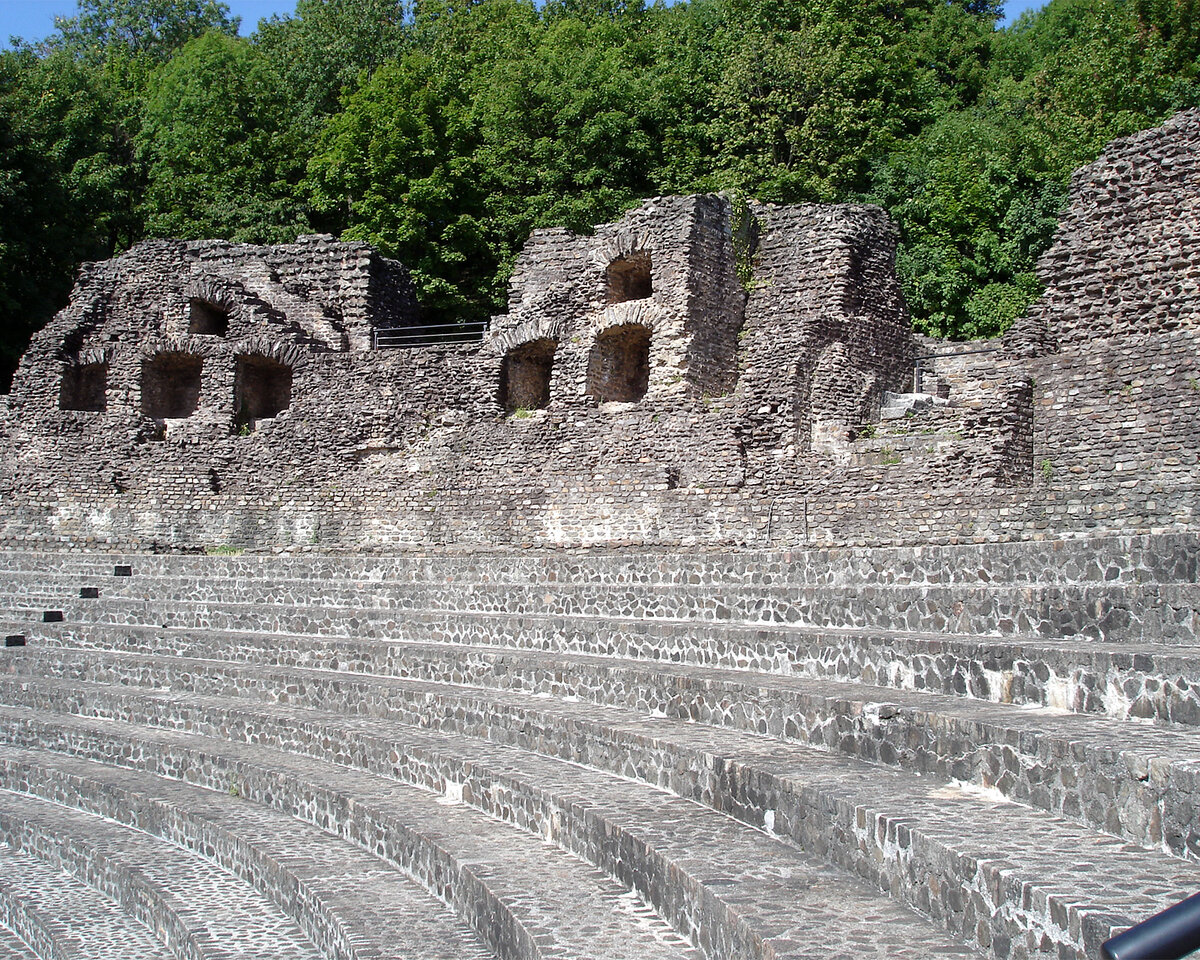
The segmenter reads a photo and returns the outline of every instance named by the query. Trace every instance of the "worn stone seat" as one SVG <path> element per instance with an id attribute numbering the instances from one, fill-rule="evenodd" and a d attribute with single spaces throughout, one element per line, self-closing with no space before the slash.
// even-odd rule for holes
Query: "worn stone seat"
<path id="1" fill-rule="evenodd" d="M 0 960 L 37 960 L 37 955 L 27 945 L 25 941 L 10 930 L 0 927 Z"/>
<path id="2" fill-rule="evenodd" d="M 0 778 L 5 789 L 61 803 L 138 829 L 204 855 L 253 886 L 290 916 L 324 955 L 365 958 L 404 957 L 485 958 L 493 956 L 444 905 L 377 858 L 343 840 L 263 806 L 245 802 L 234 780 L 224 793 L 124 767 L 99 765 L 77 756 L 5 747 L 0 748 Z M 239 951 L 252 946 L 238 935 L 229 938 Z"/>
<path id="3" fill-rule="evenodd" d="M 54 599 L 54 586 L 61 586 L 65 597 L 78 596 L 78 586 L 103 584 L 102 599 L 176 601 L 182 618 L 195 606 L 263 606 L 320 607 L 328 616 L 353 616 L 359 611 L 493 613 L 554 617 L 602 616 L 624 618 L 932 631 L 947 634 L 1192 642 L 1196 631 L 1198 545 L 1194 538 L 1172 535 L 994 545 L 735 553 L 663 558 L 633 554 L 541 555 L 526 557 L 451 555 L 377 558 L 209 557 L 137 558 L 137 577 L 112 577 L 113 564 L 101 558 L 52 561 L 59 568 L 37 574 L 39 555 L 10 555 L 6 589 L 22 607 L 32 610 Z M 22 599 L 22 587 L 36 592 Z"/>
<path id="4" fill-rule="evenodd" d="M 812 914 L 864 957 L 978 950 L 994 956 L 1092 956 L 1106 935 L 1200 886 L 1194 816 L 1200 755 L 1188 726 L 1200 722 L 1195 684 L 1200 647 L 1146 638 L 1168 620 L 1182 630 L 1192 609 L 1188 563 L 1158 561 L 1148 537 L 1117 563 L 1047 563 L 1056 546 L 896 552 L 885 559 L 827 550 L 825 570 L 804 557 L 477 556 L 381 557 L 46 557 L 49 575 L 37 576 L 38 555 L 0 555 L 4 628 L 27 639 L 0 660 L 0 741 L 17 750 L 49 749 L 94 766 L 96 783 L 130 764 L 152 779 L 190 769 L 196 788 L 225 792 L 235 778 L 243 803 L 259 802 L 391 858 L 399 829 L 454 855 L 435 825 L 444 813 L 501 818 L 491 847 L 507 865 L 509 845 L 547 837 L 581 857 L 610 892 L 635 887 L 658 948 L 722 957 L 806 956 Z M 547 927 L 534 870 L 515 878 L 478 851 L 462 854 L 474 878 L 486 862 L 499 915 L 576 956 L 588 955 L 565 929 Z M 1079 626 L 1153 596 L 1181 617 L 1131 617 L 1101 642 Z M 815 624 L 845 591 L 879 608 L 869 623 Z M 434 888 L 475 928 L 485 931 L 461 870 Z M 955 604 L 940 631 L 905 629 L 910 613 Z M 546 954 L 537 936 L 488 944 L 507 957 Z M 1041 601 L 1047 612 L 1009 623 L 1006 611 Z M 1072 589 L 1091 604 L 1063 618 Z M 867 879 L 855 889 L 841 870 Z"/>
<path id="5" fill-rule="evenodd" d="M 65 872 L 30 854 L 0 842 L 0 939 L 0 958 L 7 960 L 33 960 L 47 956 L 84 956 L 105 960 L 136 956 L 152 960 L 168 960 L 172 955 L 144 926 L 121 910 L 117 903 Z"/>
<path id="6" fill-rule="evenodd" d="M 944 955 L 974 955 L 938 937 L 926 923 L 883 901 L 861 882 L 808 859 L 777 841 L 658 791 L 638 791 L 626 781 L 558 764 L 557 804 L 566 788 L 578 791 L 575 802 L 552 808 L 514 780 L 484 785 L 483 774 L 443 782 L 444 764 L 411 776 L 423 759 L 407 753 L 410 780 L 432 776 L 444 795 L 457 793 L 489 812 L 591 855 L 628 885 L 652 873 L 661 883 L 662 910 L 678 910 L 677 923 L 695 923 L 693 934 L 713 956 L 757 956 L 765 932 L 777 956 L 829 956 L 824 940 L 814 953 L 814 938 L 835 933 L 856 942 L 861 955 L 922 957 L 931 945 Z M 354 803 L 370 822 L 395 806 L 399 788 L 373 793 L 360 788 L 381 778 L 356 776 L 333 767 L 322 777 L 320 763 L 303 763 L 293 756 L 279 761 L 260 745 L 279 746 L 270 733 L 255 747 L 222 746 L 194 733 L 184 737 L 127 724 L 117 733 L 108 725 L 60 717 L 49 722 L 27 717 L 23 730 L 70 752 L 116 764 L 131 745 L 141 768 L 166 770 L 187 761 L 200 781 L 236 770 L 247 800 L 258 800 L 257 783 L 272 783 L 276 803 L 286 807 L 311 794 L 346 793 L 346 784 L 354 785 Z M 518 854 L 521 847 L 492 829 L 485 856 L 479 848 L 470 869 L 483 876 L 502 903 L 524 901 L 549 896 L 559 917 L 552 936 L 542 937 L 542 956 L 621 956 L 621 950 L 579 940 L 565 925 L 582 923 L 577 896 L 556 888 L 552 893 L 526 879 L 520 892 L 504 885 L 500 858 Z M 358 842 L 369 846 L 385 838 L 372 823 L 355 828 Z M 445 832 L 463 825 L 446 813 L 449 821 L 438 834 L 438 844 L 451 850 L 462 844 Z M 624 947 L 639 956 L 693 955 L 649 950 L 633 936 Z M 16 740 L 21 719 L 10 707 L 4 710 L 5 731 Z M 484 770 L 494 758 L 477 756 L 460 761 Z M 592 937 L 614 927 L 592 916 Z M 284 780 L 270 779 L 273 765 L 284 769 Z M 561 870 L 553 874 L 560 882 L 579 881 Z M 348 739 L 346 753 L 360 753 L 363 747 Z M 289 791 L 287 780 L 294 775 L 298 792 Z M 543 773 L 541 782 L 553 784 L 554 773 Z M 736 877 L 734 889 L 723 886 Z"/>
<path id="7" fill-rule="evenodd" d="M 212 696 L 193 699 L 181 690 L 147 695 L 74 682 L 56 698 L 50 682 L 40 684 L 45 704 L 62 710 L 72 696 L 103 716 L 163 717 L 163 723 L 242 736 L 294 750 L 329 744 L 344 757 L 367 757 L 386 767 L 391 757 L 407 757 L 422 777 L 432 768 L 450 781 L 469 784 L 466 795 L 484 799 L 502 781 L 505 795 L 541 795 L 528 784 L 530 757 L 522 763 L 490 759 L 486 746 L 448 746 L 426 732 L 396 733 L 395 721 L 492 734 L 493 738 L 540 745 L 556 744 L 572 758 L 655 782 L 757 823 L 765 823 L 858 870 L 870 869 L 882 885 L 890 888 L 967 933 L 988 914 L 992 925 L 976 933 L 982 943 L 1015 936 L 1014 909 L 1033 927 L 1032 915 L 1042 909 L 1041 936 L 1057 937 L 1053 891 L 1070 885 L 1072 851 L 1095 848 L 1098 838 L 1081 829 L 1012 804 L 979 797 L 943 780 L 925 781 L 903 773 L 879 776 L 871 768 L 770 738 L 644 716 L 637 712 L 535 701 L 505 726 L 467 696 L 433 703 L 427 690 L 381 719 L 347 717 L 346 707 L 320 716 L 300 706 L 308 697 L 320 701 L 319 682 L 310 675 L 295 678 L 286 706 L 255 706 Z M 1173 873 L 1177 883 L 1196 883 L 1195 869 L 1155 854 L 1142 854 L 1142 863 L 1115 839 L 1085 885 L 1073 891 L 1074 935 L 1089 938 L 1091 952 L 1108 930 L 1087 905 L 1088 883 L 1094 896 L 1106 876 L 1142 888 L 1124 904 L 1127 908 Z M 997 901 L 983 907 L 989 888 L 977 877 L 963 878 L 944 865 L 984 859 L 989 843 L 997 850 L 1021 851 L 1004 869 L 1027 895 L 1046 898 L 1036 911 Z M 943 866 L 927 887 L 910 875 L 912 857 Z M 183 667 L 193 684 L 202 688 L 203 663 Z M 351 697 L 362 692 L 354 683 L 333 678 L 332 684 Z M 147 686 L 168 683 L 165 675 L 147 673 L 142 680 Z M 975 902 L 966 919 L 947 904 Z M 888 847 L 900 847 L 899 862 L 888 863 Z M 607 805 L 625 814 L 632 805 L 628 800 Z M 872 855 L 855 846 L 864 842 L 864 817 Z M 539 784 L 554 797 L 555 777 Z M 946 902 L 930 902 L 931 890 L 940 890 Z M 558 799 L 553 809 L 572 809 L 570 800 Z M 587 793 L 589 810 L 599 803 L 593 789 Z M 362 697 L 376 712 L 380 698 Z M 1071 947 L 1082 955 L 1087 948 L 1081 939 Z M 969 829 L 972 820 L 988 826 Z"/>
<path id="8" fill-rule="evenodd" d="M 431 612 L 560 618 L 603 617 L 687 622 L 809 626 L 818 624 L 829 629 L 919 630 L 969 636 L 1073 637 L 1110 642 L 1153 638 L 1159 642 L 1190 643 L 1194 636 L 1193 611 L 1200 600 L 1200 586 L 1194 583 L 1094 584 L 1071 587 L 1040 585 L 894 585 L 853 588 L 840 586 L 783 586 L 725 593 L 720 585 L 640 588 L 618 587 L 556 586 L 547 594 L 523 584 L 445 584 L 405 583 L 369 588 L 354 584 L 324 583 L 307 595 L 304 580 L 253 590 L 241 580 L 205 582 L 205 596 L 179 596 L 159 579 L 138 585 L 157 598 L 155 610 L 169 612 L 179 623 L 219 608 L 234 627 L 238 612 L 261 617 L 264 607 L 285 607 L 291 620 L 278 622 L 279 630 L 295 629 L 301 615 L 311 620 L 360 617 L 376 622 L 390 615 Z M 48 591 L 15 598 L 12 607 L 34 614 L 63 603 L 80 610 L 85 603 L 77 589 L 72 597 Z M 98 608 L 112 607 L 116 618 L 135 616 L 146 596 L 130 596 L 106 586 Z"/>
<path id="9" fill-rule="evenodd" d="M 9 847 L 33 852 L 36 857 L 78 878 L 120 904 L 121 909 L 143 925 L 141 942 L 126 930 L 125 947 L 137 950 L 142 941 L 158 939 L 167 947 L 166 955 L 217 959 L 234 955 L 317 960 L 321 955 L 290 918 L 246 884 L 207 861 L 172 844 L 76 808 L 33 796 L 19 780 L 6 785 L 18 788 L 0 794 L 0 837 Z"/>
<path id="10" fill-rule="evenodd" d="M 80 737 L 87 723 L 58 719 L 62 747 L 115 765 L 128 765 L 131 746 L 138 752 L 133 765 L 168 775 L 186 770 L 190 781 L 226 793 L 233 782 L 244 801 L 277 809 L 369 848 L 443 894 L 461 912 L 503 933 L 497 946 L 503 956 L 616 957 L 631 953 L 648 957 L 695 957 L 695 953 L 660 921 L 634 915 L 626 890 L 566 853 L 462 805 L 439 803 L 436 795 L 387 778 L 249 744 L 238 744 L 170 731 L 140 731 L 134 724 L 115 732 L 110 724 L 96 724 Z M 51 730 L 34 724 L 42 738 L 50 738 Z"/>
<path id="11" fill-rule="evenodd" d="M 964 637 L 906 631 L 644 620 L 611 616 L 562 618 L 430 611 L 397 613 L 360 608 L 331 611 L 319 608 L 267 607 L 209 604 L 202 609 L 185 609 L 171 602 L 158 605 L 144 601 L 62 604 L 66 625 L 86 623 L 88 629 L 66 634 L 74 644 L 126 646 L 159 627 L 169 631 L 152 641 L 157 650 L 174 641 L 179 651 L 206 657 L 206 648 L 237 658 L 243 642 L 253 649 L 253 636 L 266 632 L 277 638 L 268 654 L 282 662 L 309 663 L 307 637 L 321 641 L 314 649 L 337 651 L 337 640 L 381 642 L 390 656 L 394 643 L 533 650 L 711 666 L 778 674 L 836 678 L 914 690 L 929 690 L 981 699 L 1191 725 L 1200 724 L 1200 688 L 1191 681 L 1200 671 L 1200 647 L 1146 642 L 1116 643 L 1020 637 Z M 37 610 L 0 624 L 6 632 L 25 635 L 37 626 L 48 643 L 65 634 L 42 624 Z M 374 663 L 380 652 L 349 643 L 340 663 Z"/>
<path id="12" fill-rule="evenodd" d="M 634 718 L 647 714 L 772 735 L 915 772 L 974 785 L 1138 842 L 1190 856 L 1200 854 L 1200 839 L 1191 813 L 1198 799 L 1194 771 L 1198 756 L 1194 733 L 1185 729 L 1124 723 L 1094 715 L 1023 709 L 924 692 L 901 691 L 836 681 L 763 676 L 699 667 L 663 667 L 592 658 L 539 654 L 488 656 L 489 651 L 434 647 L 410 651 L 401 678 L 339 671 L 86 650 L 36 651 L 11 659 L 11 671 L 22 679 L 52 673 L 64 678 L 57 708 L 76 697 L 75 682 L 164 687 L 178 690 L 310 705 L 354 715 L 366 712 L 406 717 L 406 722 L 455 725 L 464 712 L 478 719 L 467 731 L 504 741 L 534 726 L 550 740 L 570 737 L 573 723 L 591 723 L 588 704 L 603 707 L 602 718 L 619 708 Z M 461 682 L 467 658 L 495 668 L 473 670 L 467 687 Z M 17 703 L 26 694 L 15 690 L 8 695 Z"/>

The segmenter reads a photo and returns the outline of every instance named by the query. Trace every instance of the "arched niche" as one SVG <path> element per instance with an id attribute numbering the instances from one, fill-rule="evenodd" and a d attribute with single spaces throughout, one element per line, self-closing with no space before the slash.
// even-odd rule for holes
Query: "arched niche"
<path id="1" fill-rule="evenodd" d="M 158 354 L 142 361 L 141 408 L 145 415 L 154 419 L 179 419 L 191 416 L 199 405 L 203 359 L 199 355 L 177 352 Z"/>
<path id="2" fill-rule="evenodd" d="M 290 406 L 293 376 L 292 366 L 259 354 L 247 354 L 236 357 L 234 396 L 235 426 L 253 430 L 259 420 L 273 418 Z"/>
<path id="3" fill-rule="evenodd" d="M 79 364 L 69 364 L 64 368 L 60 385 L 59 408 L 63 410 L 101 412 L 106 411 L 106 397 L 108 373 L 108 365 L 106 361 Z"/>
<path id="4" fill-rule="evenodd" d="M 608 305 L 649 298 L 653 292 L 650 254 L 645 251 L 638 251 L 614 260 L 606 267 L 606 298 Z"/>
<path id="5" fill-rule="evenodd" d="M 192 297 L 189 302 L 189 322 L 188 333 L 193 334 L 226 337 L 229 329 L 229 310 L 200 297 Z"/>
<path id="6" fill-rule="evenodd" d="M 597 337 L 590 353 L 588 371 L 588 393 L 602 402 L 611 401 L 634 402 L 642 399 L 647 391 L 649 379 L 649 354 L 651 334 L 648 328 L 640 324 L 624 324 L 606 330 Z"/>
<path id="7" fill-rule="evenodd" d="M 519 409 L 541 409 L 546 407 L 550 400 L 550 382 L 555 354 L 558 344 L 554 339 L 543 338 L 515 347 L 506 354 L 502 361 L 500 375 L 500 401 L 506 412 L 511 413 Z"/>

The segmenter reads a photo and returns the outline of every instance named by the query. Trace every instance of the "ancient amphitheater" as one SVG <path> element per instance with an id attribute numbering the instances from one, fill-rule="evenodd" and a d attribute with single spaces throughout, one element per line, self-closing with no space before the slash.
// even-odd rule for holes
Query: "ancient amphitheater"
<path id="1" fill-rule="evenodd" d="M 11 958 L 571 958 L 778 960 L 784 958 L 1095 957 L 1106 938 L 1200 889 L 1200 112 L 1119 142 L 1077 176 L 1057 240 L 1039 266 L 1047 293 L 1002 340 L 963 346 L 914 337 L 892 270 L 895 230 L 874 207 L 767 207 L 716 197 L 655 198 L 589 236 L 539 230 L 516 263 L 508 311 L 478 335 L 425 328 L 405 268 L 360 245 L 311 236 L 284 248 L 156 240 L 82 271 L 70 304 L 34 341 L 0 410 L 0 578 L 6 646 L 0 653 L 0 960 Z"/>

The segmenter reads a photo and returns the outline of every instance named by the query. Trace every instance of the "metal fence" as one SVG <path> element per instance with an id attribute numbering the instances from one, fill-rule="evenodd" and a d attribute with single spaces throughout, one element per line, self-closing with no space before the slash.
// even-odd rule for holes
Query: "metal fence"
<path id="1" fill-rule="evenodd" d="M 913 390 L 917 393 L 922 393 L 924 375 L 928 370 L 927 361 L 943 359 L 951 359 L 963 356 L 979 355 L 999 352 L 1002 348 L 995 346 L 991 347 L 947 351 L 938 353 L 916 354 L 913 359 Z"/>
<path id="2" fill-rule="evenodd" d="M 411 348 L 477 342 L 481 340 L 488 327 L 487 321 L 465 323 L 426 325 L 379 329 L 373 331 L 373 345 L 374 349 L 399 348 Z"/>

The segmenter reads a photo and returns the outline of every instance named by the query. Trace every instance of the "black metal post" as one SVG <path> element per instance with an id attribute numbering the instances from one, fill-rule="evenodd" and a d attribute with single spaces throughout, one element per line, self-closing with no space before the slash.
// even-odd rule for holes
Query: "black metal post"
<path id="1" fill-rule="evenodd" d="M 1101 956 L 1104 960 L 1178 960 L 1200 948 L 1200 894 L 1196 894 L 1112 938 L 1102 945 Z"/>

